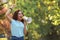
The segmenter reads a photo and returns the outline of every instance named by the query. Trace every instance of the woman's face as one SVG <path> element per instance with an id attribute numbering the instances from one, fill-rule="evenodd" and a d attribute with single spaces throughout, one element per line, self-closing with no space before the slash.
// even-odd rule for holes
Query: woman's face
<path id="1" fill-rule="evenodd" d="M 21 11 L 19 11 L 18 14 L 18 20 L 20 20 L 20 22 L 23 18 L 22 19 L 23 15 Z"/>

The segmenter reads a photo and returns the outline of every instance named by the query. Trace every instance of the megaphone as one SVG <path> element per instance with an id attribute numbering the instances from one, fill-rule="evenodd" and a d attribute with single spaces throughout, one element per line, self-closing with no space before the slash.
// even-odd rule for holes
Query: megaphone
<path id="1" fill-rule="evenodd" d="M 23 16 L 23 19 L 27 21 L 27 23 L 31 23 L 32 22 L 32 18 L 31 17 Z"/>

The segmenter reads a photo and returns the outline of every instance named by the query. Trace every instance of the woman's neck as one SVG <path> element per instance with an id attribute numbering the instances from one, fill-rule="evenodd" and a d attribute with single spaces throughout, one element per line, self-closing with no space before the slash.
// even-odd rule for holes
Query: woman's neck
<path id="1" fill-rule="evenodd" d="M 20 20 L 18 19 L 18 21 L 22 21 Z"/>

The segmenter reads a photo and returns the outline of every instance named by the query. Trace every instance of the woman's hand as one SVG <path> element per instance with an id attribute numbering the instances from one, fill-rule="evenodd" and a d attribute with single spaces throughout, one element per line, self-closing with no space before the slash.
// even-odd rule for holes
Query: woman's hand
<path id="1" fill-rule="evenodd" d="M 10 6 L 11 9 L 15 7 L 17 5 L 14 4 Z"/>

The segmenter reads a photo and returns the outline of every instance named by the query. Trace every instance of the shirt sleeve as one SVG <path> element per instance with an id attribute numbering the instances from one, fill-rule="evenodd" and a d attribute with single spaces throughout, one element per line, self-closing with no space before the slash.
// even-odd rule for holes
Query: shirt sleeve
<path id="1" fill-rule="evenodd" d="M 13 19 L 11 19 L 11 22 L 15 22 L 15 20 Z"/>

